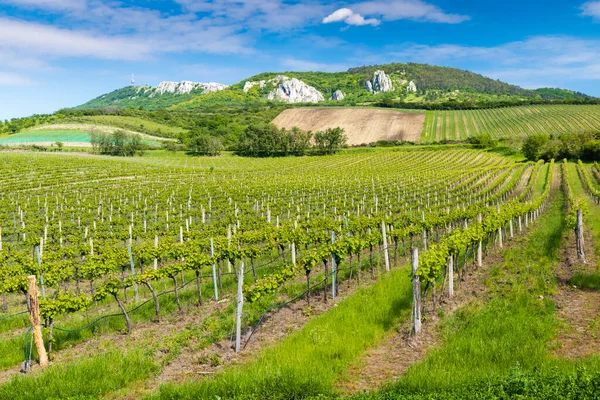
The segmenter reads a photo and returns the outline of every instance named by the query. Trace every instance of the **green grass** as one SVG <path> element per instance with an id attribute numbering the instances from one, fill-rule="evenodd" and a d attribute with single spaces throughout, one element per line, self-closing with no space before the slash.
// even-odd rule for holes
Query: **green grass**
<path id="1" fill-rule="evenodd" d="M 99 116 L 91 116 L 81 117 L 77 119 L 78 121 L 92 123 L 114 126 L 122 128 L 141 132 L 163 137 L 168 137 L 173 138 L 187 131 L 186 129 L 162 124 L 149 120 L 137 117 L 108 115 L 103 115 Z"/>
<path id="2" fill-rule="evenodd" d="M 25 399 L 37 400 L 42 399 L 97 399 L 103 394 L 120 389 L 134 382 L 147 377 L 157 371 L 157 367 L 149 357 L 140 350 L 124 352 L 101 352 L 95 357 L 78 361 L 55 365 L 42 372 L 37 372 L 32 376 L 16 376 L 0 387 L 0 400 Z"/>
<path id="3" fill-rule="evenodd" d="M 411 283 L 407 269 L 404 268 L 383 276 L 373 287 L 363 288 L 328 312 L 310 321 L 303 329 L 288 337 L 281 343 L 263 352 L 253 363 L 232 369 L 210 380 L 179 385 L 164 385 L 156 396 L 165 399 L 178 398 L 189 399 L 222 397 L 227 398 L 287 399 L 302 398 L 313 395 L 334 393 L 333 385 L 350 363 L 357 359 L 365 350 L 379 341 L 387 331 L 394 328 L 402 318 L 408 318 L 411 301 Z"/>
<path id="4" fill-rule="evenodd" d="M 600 128 L 600 106 L 594 105 L 538 105 L 534 106 L 526 106 L 490 109 L 476 110 L 440 111 L 427 111 L 427 119 L 432 121 L 437 119 L 441 127 L 441 135 L 436 136 L 436 124 L 426 124 L 421 142 L 431 142 L 443 139 L 465 139 L 467 136 L 462 119 L 465 115 L 467 125 L 472 126 L 468 135 L 473 136 L 483 133 L 489 133 L 498 138 L 506 138 L 522 134 L 546 133 L 550 134 L 557 133 L 570 133 L 574 131 L 580 131 Z M 475 119 L 477 123 L 477 130 L 473 123 Z M 455 116 L 460 123 L 455 124 Z"/>
<path id="5" fill-rule="evenodd" d="M 554 335 L 557 322 L 554 316 L 554 303 L 547 297 L 555 291 L 554 269 L 558 260 L 560 244 L 565 226 L 562 212 L 564 204 L 562 193 L 558 193 L 524 244 L 515 246 L 504 252 L 504 262 L 491 268 L 489 285 L 494 298 L 486 304 L 481 302 L 462 308 L 446 321 L 443 327 L 444 342 L 442 347 L 432 352 L 423 362 L 412 367 L 400 382 L 398 388 L 432 389 L 480 381 L 505 374 L 517 365 L 527 369 L 533 369 L 548 363 L 547 345 Z"/>
<path id="6" fill-rule="evenodd" d="M 586 190 L 577 170 L 577 164 L 573 163 L 569 163 L 567 169 L 569 181 L 571 185 L 574 195 L 578 197 L 584 197 L 587 201 L 589 208 L 589 213 L 584 216 L 584 223 L 591 232 L 592 243 L 586 243 L 586 247 L 594 251 L 598 260 L 597 271 L 595 274 L 588 274 L 578 273 L 569 280 L 570 283 L 580 288 L 587 289 L 600 290 L 600 206 L 596 205 L 591 197 Z M 584 166 L 586 169 L 590 166 Z"/>
<path id="7" fill-rule="evenodd" d="M 6 145 L 37 144 L 48 143 L 53 144 L 57 142 L 70 143 L 85 145 L 90 143 L 91 137 L 89 132 L 81 131 L 57 130 L 41 130 L 37 131 L 26 131 L 0 138 L 0 145 Z M 151 145 L 159 145 L 157 141 L 143 139 L 142 142 Z"/>

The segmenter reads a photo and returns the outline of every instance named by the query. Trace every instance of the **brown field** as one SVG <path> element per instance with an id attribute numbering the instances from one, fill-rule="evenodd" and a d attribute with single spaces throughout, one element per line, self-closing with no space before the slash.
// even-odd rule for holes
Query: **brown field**
<path id="1" fill-rule="evenodd" d="M 368 144 L 380 140 L 402 140 L 416 142 L 420 140 L 425 120 L 425 113 L 413 112 L 402 112 L 391 110 L 364 108 L 295 108 L 285 110 L 274 119 L 273 123 L 280 128 L 290 129 L 295 126 L 301 129 L 309 131 L 318 131 L 338 127 L 344 128 L 350 145 Z"/>

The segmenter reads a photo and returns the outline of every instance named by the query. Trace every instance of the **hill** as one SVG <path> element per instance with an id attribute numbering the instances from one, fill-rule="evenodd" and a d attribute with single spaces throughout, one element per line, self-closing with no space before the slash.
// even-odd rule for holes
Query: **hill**
<path id="1" fill-rule="evenodd" d="M 92 109 L 115 108 L 143 108 L 147 110 L 155 110 L 169 107 L 209 93 L 213 93 L 224 89 L 228 86 L 217 83 L 203 83 L 187 81 L 177 82 L 164 81 L 155 87 L 145 85 L 139 86 L 128 86 L 100 96 L 74 108 L 83 110 Z"/>
<path id="2" fill-rule="evenodd" d="M 124 108 L 131 107 L 152 110 L 171 108 L 184 110 L 225 108 L 237 109 L 255 105 L 294 104 L 349 105 L 370 105 L 402 106 L 406 108 L 487 108 L 499 105 L 528 104 L 532 102 L 579 101 L 590 101 L 590 97 L 580 93 L 561 89 L 528 90 L 471 72 L 454 68 L 412 63 L 394 63 L 353 68 L 345 72 L 266 72 L 248 78 L 229 87 L 217 84 L 197 84 L 190 82 L 163 82 L 157 87 L 144 86 L 123 88 L 99 97 L 75 108 L 80 110 L 113 107 Z"/>

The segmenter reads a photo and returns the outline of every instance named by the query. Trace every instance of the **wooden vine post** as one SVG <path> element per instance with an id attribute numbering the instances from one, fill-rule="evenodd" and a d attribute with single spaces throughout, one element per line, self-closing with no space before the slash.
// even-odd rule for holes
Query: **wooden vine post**
<path id="1" fill-rule="evenodd" d="M 576 245 L 578 258 L 582 259 L 584 263 L 587 263 L 586 259 L 584 246 L 583 225 L 583 212 L 581 208 L 577 210 L 576 219 Z"/>
<path id="2" fill-rule="evenodd" d="M 33 337 L 37 352 L 38 352 L 40 365 L 43 369 L 49 365 L 47 353 L 44 345 L 40 321 L 39 304 L 35 274 L 30 276 L 28 276 L 28 292 L 30 307 L 30 319 L 32 326 Z"/>
<path id="3" fill-rule="evenodd" d="M 337 292 L 336 289 L 336 267 L 337 269 L 335 257 L 332 253 L 331 261 L 332 263 L 331 275 L 332 281 L 332 300 L 335 300 Z M 332 245 L 335 244 L 335 233 L 336 232 L 332 231 L 331 240 Z"/>
<path id="4" fill-rule="evenodd" d="M 420 280 L 416 274 L 418 269 L 418 248 L 412 248 L 412 270 L 413 292 L 413 312 L 414 330 L 414 334 L 417 335 L 421 332 L 421 303 Z"/>
<path id="5" fill-rule="evenodd" d="M 482 245 L 483 239 L 480 239 L 478 243 L 477 250 L 477 264 L 478 268 L 481 268 L 483 265 Z M 478 216 L 478 223 L 481 224 L 482 222 L 482 216 L 480 213 Z"/>
<path id="6" fill-rule="evenodd" d="M 217 280 L 216 264 L 217 263 L 213 262 L 212 267 L 212 272 L 214 287 L 215 300 L 218 301 L 219 299 L 218 285 Z M 214 257 L 215 253 L 214 248 L 214 239 L 212 238 L 211 237 L 210 242 L 211 257 Z"/>
<path id="7" fill-rule="evenodd" d="M 389 272 L 390 270 L 390 264 L 388 248 L 388 243 L 387 238 L 385 221 L 382 221 L 382 233 L 384 250 L 384 254 L 386 271 Z"/>
<path id="8" fill-rule="evenodd" d="M 237 309 L 236 312 L 236 333 L 235 352 L 239 353 L 241 345 L 241 324 L 243 309 L 243 304 L 244 300 L 243 295 L 243 288 L 244 266 L 243 260 L 240 264 L 238 271 Z"/>
<path id="9" fill-rule="evenodd" d="M 451 253 L 448 259 L 448 279 L 449 277 L 448 284 L 449 282 L 448 289 L 448 294 L 451 299 L 454 295 L 454 257 Z"/>

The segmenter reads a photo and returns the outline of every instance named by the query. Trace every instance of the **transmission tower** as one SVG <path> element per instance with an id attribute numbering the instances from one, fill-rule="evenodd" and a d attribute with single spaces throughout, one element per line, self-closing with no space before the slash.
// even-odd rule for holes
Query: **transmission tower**
<path id="1" fill-rule="evenodd" d="M 135 86 L 135 79 L 134 74 L 132 74 L 131 83 L 132 86 Z"/>

